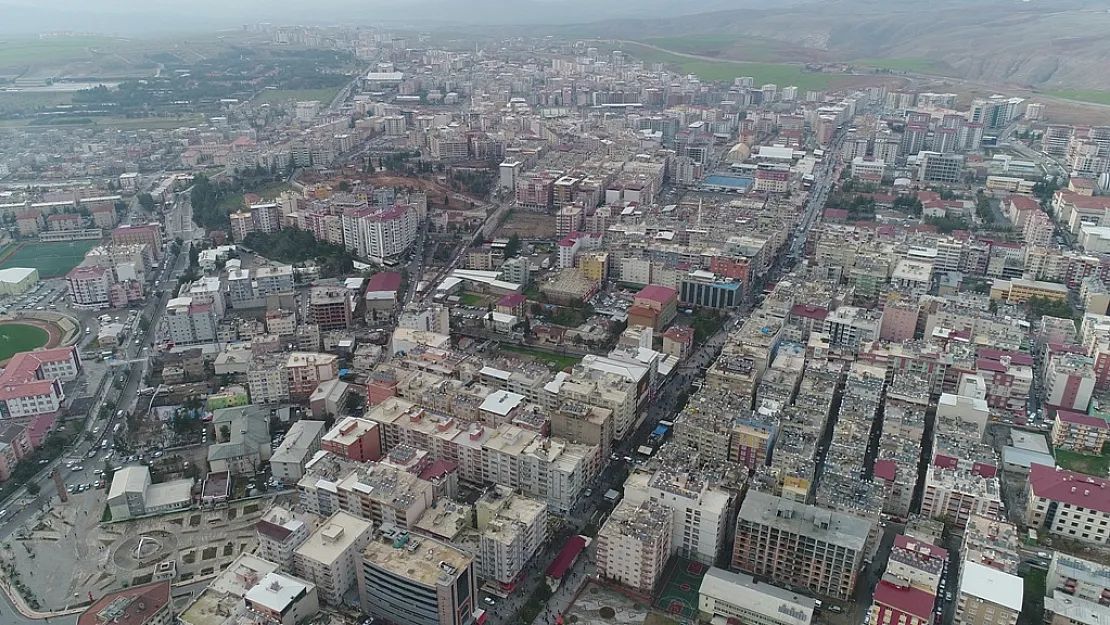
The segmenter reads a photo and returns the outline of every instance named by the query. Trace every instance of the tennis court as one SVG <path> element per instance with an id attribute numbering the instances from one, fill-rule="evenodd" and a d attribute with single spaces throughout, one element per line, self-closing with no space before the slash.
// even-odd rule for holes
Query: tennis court
<path id="1" fill-rule="evenodd" d="M 699 592 L 703 577 L 708 570 L 708 566 L 697 562 L 677 557 L 673 557 L 669 562 L 659 585 L 659 591 L 653 602 L 654 606 L 676 616 L 680 616 L 687 619 L 693 619 L 698 617 Z"/>
<path id="2" fill-rule="evenodd" d="M 0 268 L 19 267 L 25 267 L 37 269 L 41 278 L 47 278 L 63 276 L 83 261 L 86 253 L 101 242 L 97 240 L 82 240 L 78 241 L 49 243 L 24 243 L 20 245 L 0 262 Z"/>

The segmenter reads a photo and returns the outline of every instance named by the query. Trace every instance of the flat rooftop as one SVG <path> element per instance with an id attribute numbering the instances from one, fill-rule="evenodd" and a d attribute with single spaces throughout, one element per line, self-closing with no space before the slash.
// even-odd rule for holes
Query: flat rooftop
<path id="1" fill-rule="evenodd" d="M 413 537 L 403 546 L 395 548 L 393 539 L 372 540 L 363 551 L 365 560 L 395 575 L 429 587 L 453 582 L 466 567 L 470 566 L 472 559 L 461 551 L 449 545 L 429 538 Z M 414 541 L 418 544 L 411 552 L 410 547 Z"/>

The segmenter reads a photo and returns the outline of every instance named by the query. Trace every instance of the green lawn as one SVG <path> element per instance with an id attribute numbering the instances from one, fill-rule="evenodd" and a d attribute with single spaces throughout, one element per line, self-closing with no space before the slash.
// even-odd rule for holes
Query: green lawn
<path id="1" fill-rule="evenodd" d="M 576 364 L 581 361 L 581 356 L 551 354 L 546 352 L 510 345 L 503 345 L 499 346 L 499 350 L 531 357 L 537 362 L 545 365 L 554 371 L 561 371 Z"/>
<path id="2" fill-rule="evenodd" d="M 255 104 L 276 104 L 288 101 L 307 101 L 316 100 L 320 102 L 322 106 L 327 106 L 339 91 L 338 88 L 327 88 L 325 89 L 287 90 L 275 90 L 267 89 L 262 91 L 257 97 L 251 101 Z"/>
<path id="3" fill-rule="evenodd" d="M 664 63 L 669 69 L 685 74 L 696 74 L 701 80 L 716 81 L 729 81 L 742 76 L 751 76 L 756 86 L 764 84 L 776 84 L 780 88 L 792 85 L 802 89 L 826 89 L 833 81 L 834 75 L 803 71 L 802 66 L 782 63 L 753 63 L 737 61 L 713 61 L 692 59 L 635 44 L 623 44 L 621 50 L 646 63 Z"/>
<path id="4" fill-rule="evenodd" d="M 128 40 L 119 38 L 92 36 L 57 36 L 59 37 L 11 38 L 0 41 L 0 67 L 14 67 L 47 63 L 57 63 L 89 59 L 95 56 L 119 50 L 127 44 Z"/>
<path id="5" fill-rule="evenodd" d="M 5 361 L 11 358 L 14 354 L 29 351 L 45 345 L 49 339 L 49 334 L 44 330 L 38 327 L 24 324 L 13 323 L 0 325 L 0 361 Z"/>
<path id="6" fill-rule="evenodd" d="M 51 109 L 60 105 L 70 104 L 72 100 L 72 92 L 40 92 L 18 91 L 0 91 L 0 115 L 21 112 L 31 112 L 41 109 Z"/>
<path id="7" fill-rule="evenodd" d="M 1085 455 L 1074 452 L 1056 449 L 1055 451 L 1056 461 L 1059 466 L 1065 469 L 1099 477 L 1106 478 L 1110 469 L 1110 455 L 1094 456 Z"/>
<path id="8" fill-rule="evenodd" d="M 97 240 L 84 240 L 69 242 L 47 243 L 26 243 L 12 254 L 0 262 L 0 268 L 19 267 L 30 267 L 38 269 L 41 278 L 46 278 L 63 276 L 76 266 L 83 261 L 85 254 L 101 242 Z"/>
<path id="9" fill-rule="evenodd" d="M 472 306 L 476 307 L 482 305 L 486 300 L 481 296 L 473 293 L 464 292 L 459 295 L 460 300 L 459 303 L 464 306 Z"/>
<path id="10" fill-rule="evenodd" d="M 138 118 L 110 117 L 86 117 L 87 123 L 62 124 L 56 123 L 37 123 L 37 119 L 14 119 L 0 121 L 0 126 L 7 127 L 46 128 L 109 128 L 132 129 L 167 129 L 171 130 L 190 126 L 194 126 L 203 121 L 203 117 L 160 117 Z"/>
<path id="11" fill-rule="evenodd" d="M 1066 90 L 1049 92 L 1048 95 L 1064 99 L 1093 103 L 1097 104 L 1110 105 L 1110 91 L 1096 90 Z"/>

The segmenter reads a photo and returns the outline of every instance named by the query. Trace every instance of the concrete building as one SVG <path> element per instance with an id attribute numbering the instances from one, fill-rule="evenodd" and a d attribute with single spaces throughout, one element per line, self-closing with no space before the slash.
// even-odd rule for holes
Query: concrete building
<path id="1" fill-rule="evenodd" d="M 620 584 L 641 593 L 650 594 L 662 575 L 669 556 L 673 529 L 672 512 L 658 503 L 647 501 L 635 504 L 625 498 L 613 511 L 597 535 L 597 570 L 599 578 Z"/>
<path id="2" fill-rule="evenodd" d="M 713 622 L 723 619 L 727 622 L 735 621 L 752 625 L 811 625 L 817 604 L 814 599 L 765 583 L 759 583 L 749 575 L 731 572 L 712 566 L 703 578 L 699 591 L 699 611 L 703 619 Z"/>
<path id="3" fill-rule="evenodd" d="M 150 514 L 187 508 L 192 505 L 192 490 L 194 481 L 190 479 L 177 480 L 152 485 L 148 466 L 134 465 L 125 467 L 115 473 L 107 498 L 107 502 L 112 515 L 112 519 L 117 521 Z"/>
<path id="4" fill-rule="evenodd" d="M 168 580 L 147 585 L 128 588 L 107 594 L 100 598 L 82 612 L 76 619 L 76 625 L 104 625 L 108 624 L 129 625 L 170 625 L 174 622 L 173 603 L 171 596 L 171 586 Z"/>
<path id="5" fill-rule="evenodd" d="M 1105 545 L 1110 539 L 1110 480 L 1037 464 L 1030 467 L 1027 495 L 1026 523 L 1030 528 L 1077 541 Z"/>
<path id="6" fill-rule="evenodd" d="M 864 518 L 802 504 L 764 493 L 750 491 L 743 502 L 737 520 L 732 566 L 745 572 L 766 577 L 783 584 L 807 588 L 816 593 L 842 599 L 853 597 L 858 571 L 868 551 L 868 542 L 874 523 Z"/>
<path id="7" fill-rule="evenodd" d="M 1051 432 L 1053 447 L 1086 455 L 1101 455 L 1110 437 L 1110 422 L 1103 418 L 1074 411 L 1070 409 L 1062 409 L 1057 411 Z"/>
<path id="8" fill-rule="evenodd" d="M 274 506 L 268 510 L 255 525 L 255 532 L 259 542 L 258 555 L 268 561 L 276 563 L 283 571 L 293 571 L 294 551 L 309 538 L 309 525 L 296 517 L 288 510 L 280 506 Z"/>
<path id="9" fill-rule="evenodd" d="M 525 568 L 547 539 L 548 506 L 542 501 L 514 494 L 512 489 L 496 484 L 475 503 L 477 529 L 481 532 L 478 552 L 475 557 L 476 573 L 480 578 L 499 584 L 502 590 L 510 592 L 520 580 Z"/>
<path id="10" fill-rule="evenodd" d="M 306 464 L 321 447 L 321 439 L 324 432 L 325 425 L 324 421 L 306 420 L 300 420 L 293 424 L 286 434 L 284 440 L 272 454 L 269 460 L 273 477 L 289 484 L 296 483 L 304 474 L 304 468 Z"/>
<path id="11" fill-rule="evenodd" d="M 714 484 L 696 470 L 678 466 L 664 466 L 653 474 L 638 472 L 632 475 L 625 484 L 625 501 L 638 505 L 646 501 L 655 501 L 671 509 L 672 515 L 671 552 L 707 564 L 715 562 L 726 541 L 733 501 L 732 494 Z"/>
<path id="12" fill-rule="evenodd" d="M 403 536 L 387 531 L 367 545 L 362 555 L 359 579 L 359 593 L 363 613 L 395 623 L 410 625 L 472 625 L 478 597 L 472 558 L 455 547 L 430 538 Z"/>
<path id="13" fill-rule="evenodd" d="M 352 315 L 352 308 L 350 294 L 346 289 L 327 287 L 313 287 L 310 292 L 307 307 L 308 322 L 319 325 L 322 331 L 335 330 L 344 330 L 350 327 Z"/>
<path id="14" fill-rule="evenodd" d="M 948 559 L 948 551 L 923 541 L 910 538 L 904 535 L 897 535 L 887 564 L 886 575 L 895 579 L 903 586 L 911 586 L 936 596 L 944 565 Z"/>
<path id="15" fill-rule="evenodd" d="M 294 553 L 294 568 L 297 576 L 313 583 L 317 586 L 322 601 L 332 606 L 341 607 L 343 595 L 355 584 L 361 564 L 362 550 L 371 539 L 372 526 L 370 522 L 341 511 L 330 516 Z"/>
<path id="16" fill-rule="evenodd" d="M 869 612 L 869 625 L 885 625 L 891 623 L 897 623 L 903 625 L 930 625 L 933 621 L 933 612 L 935 600 L 934 594 L 908 584 L 893 582 L 883 579 L 878 584 L 874 594 L 872 606 Z"/>
<path id="17" fill-rule="evenodd" d="M 250 611 L 272 623 L 283 625 L 297 625 L 309 621 L 319 613 L 319 601 L 317 588 L 314 584 L 272 571 L 244 595 L 244 603 Z"/>
<path id="18" fill-rule="evenodd" d="M 954 621 L 955 625 L 1015 625 L 1022 608 L 1023 598 L 1023 582 L 1021 578 L 975 562 L 965 562 L 961 573 L 956 614 Z"/>
<path id="19" fill-rule="evenodd" d="M 270 415 L 268 409 L 257 405 L 222 409 L 214 411 L 212 421 L 215 433 L 215 443 L 208 447 L 208 455 L 209 470 L 215 472 L 226 471 L 233 475 L 254 474 L 263 468 L 264 463 L 268 461 L 272 453 L 269 430 Z"/>
<path id="20" fill-rule="evenodd" d="M 332 429 L 323 436 L 321 442 L 321 449 L 358 462 L 378 461 L 382 454 L 381 435 L 379 425 L 374 421 L 353 417 L 347 417 L 334 425 Z"/>

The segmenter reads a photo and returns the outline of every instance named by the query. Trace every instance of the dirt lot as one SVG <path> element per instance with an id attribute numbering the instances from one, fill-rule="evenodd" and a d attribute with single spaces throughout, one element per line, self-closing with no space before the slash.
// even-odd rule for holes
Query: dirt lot
<path id="1" fill-rule="evenodd" d="M 504 221 L 495 234 L 495 238 L 508 238 L 515 234 L 523 239 L 549 239 L 555 237 L 555 227 L 556 223 L 555 216 L 551 215 L 515 210 Z"/>
<path id="2" fill-rule="evenodd" d="M 1001 87 L 977 84 L 969 82 L 938 79 L 931 82 L 922 82 L 918 87 L 919 91 L 951 92 L 959 95 L 959 104 L 965 107 L 975 98 L 985 98 L 997 93 L 1003 93 L 1020 97 L 1045 104 L 1045 122 L 1074 125 L 1105 124 L 1110 115 L 1110 108 L 1094 104 L 1061 99 L 1043 95 L 1027 89 L 1009 85 Z"/>

